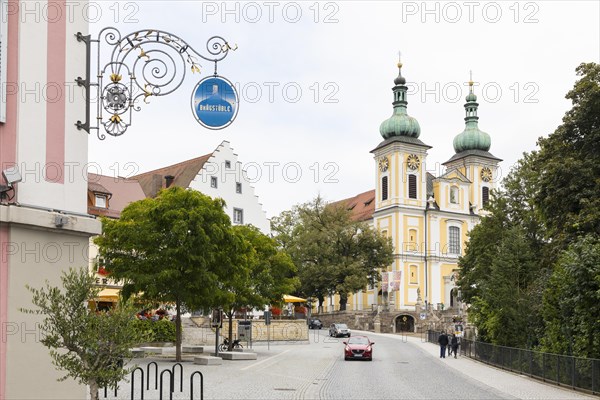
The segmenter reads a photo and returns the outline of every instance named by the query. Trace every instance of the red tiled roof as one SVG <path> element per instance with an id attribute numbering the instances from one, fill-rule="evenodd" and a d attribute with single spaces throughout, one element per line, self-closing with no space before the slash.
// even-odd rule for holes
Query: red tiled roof
<path id="1" fill-rule="evenodd" d="M 212 155 L 211 153 L 189 160 L 140 174 L 132 177 L 138 181 L 143 191 L 147 197 L 154 197 L 160 189 L 165 188 L 165 176 L 173 176 L 174 179 L 171 185 L 186 188 L 188 188 L 193 179 L 195 178 L 206 162 Z"/>
<path id="2" fill-rule="evenodd" d="M 90 181 L 88 178 L 88 190 L 89 190 L 95 193 L 108 194 L 112 194 L 111 192 L 102 185 L 94 181 Z M 90 175 L 94 175 L 96 174 L 92 174 Z"/>
<path id="3" fill-rule="evenodd" d="M 371 219 L 375 208 L 375 190 L 371 190 L 349 198 L 330 203 L 331 206 L 344 206 L 351 211 L 351 216 L 354 221 L 367 221 Z"/>
<path id="4" fill-rule="evenodd" d="M 108 208 L 99 208 L 92 205 L 88 206 L 88 213 L 95 215 L 100 215 L 116 218 L 120 217 L 120 213 L 129 203 L 146 198 L 138 181 L 134 179 L 128 179 L 120 177 L 114 177 L 88 173 L 88 190 L 92 192 L 105 193 L 111 195 L 108 201 Z"/>

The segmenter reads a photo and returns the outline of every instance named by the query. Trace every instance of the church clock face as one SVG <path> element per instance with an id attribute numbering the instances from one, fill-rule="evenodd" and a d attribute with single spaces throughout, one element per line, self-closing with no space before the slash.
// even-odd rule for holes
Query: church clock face
<path id="1" fill-rule="evenodd" d="M 417 154 L 412 154 L 407 157 L 407 165 L 409 169 L 414 170 L 418 169 L 420 164 L 420 160 Z"/>
<path id="2" fill-rule="evenodd" d="M 379 168 L 381 172 L 384 172 L 388 170 L 389 166 L 389 159 L 386 157 L 383 158 L 379 160 Z"/>
<path id="3" fill-rule="evenodd" d="M 481 179 L 485 182 L 489 182 L 492 178 L 492 172 L 490 168 L 486 167 L 485 167 L 481 170 L 480 175 Z"/>

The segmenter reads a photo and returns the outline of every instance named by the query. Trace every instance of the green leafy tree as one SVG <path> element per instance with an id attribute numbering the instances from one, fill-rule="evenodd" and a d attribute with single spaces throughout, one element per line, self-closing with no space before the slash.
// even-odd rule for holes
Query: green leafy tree
<path id="1" fill-rule="evenodd" d="M 532 187 L 530 183 L 536 174 L 532 169 L 532 155 L 525 154 L 504 181 L 504 189 L 495 192 L 479 224 L 471 230 L 464 256 L 459 259 L 460 277 L 458 282 L 464 301 L 470 304 L 469 319 L 477 327 L 478 339 L 499 345 L 531 347 L 536 344 L 543 325 L 540 315 L 541 292 L 538 285 L 544 284 L 541 268 L 543 264 L 537 255 L 543 250 L 543 230 L 537 219 L 536 208 L 532 201 Z"/>
<path id="2" fill-rule="evenodd" d="M 99 290 L 94 284 L 95 278 L 83 267 L 79 270 L 71 269 L 61 276 L 63 289 L 51 286 L 47 281 L 45 288 L 38 289 L 27 287 L 33 295 L 32 302 L 37 308 L 21 310 L 27 313 L 40 315 L 44 317 L 41 328 L 44 333 L 42 344 L 49 348 L 53 364 L 67 374 L 59 380 L 73 378 L 82 384 L 89 385 L 91 400 L 98 400 L 98 388 L 106 386 L 113 388 L 133 369 L 123 367 L 124 360 L 132 359 L 130 348 L 145 340 L 145 335 L 136 325 L 134 308 L 128 303 L 120 303 L 108 312 L 98 312 L 88 308 L 88 301 L 97 297 Z"/>
<path id="3" fill-rule="evenodd" d="M 281 214 L 279 218 L 274 219 L 272 225 L 278 241 L 291 256 L 298 269 L 302 293 L 307 296 L 315 296 L 319 301 L 319 305 L 322 306 L 325 296 L 338 293 L 340 297 L 340 309 L 345 310 L 349 294 L 365 288 L 368 284 L 377 282 L 379 278 L 378 270 L 385 267 L 393 261 L 393 247 L 391 241 L 372 229 L 367 224 L 353 221 L 349 210 L 342 206 L 328 205 L 318 196 L 313 201 L 297 206 L 292 210 Z"/>
<path id="4" fill-rule="evenodd" d="M 545 335 L 542 341 L 542 348 L 550 352 L 592 358 L 600 358 L 600 237 L 590 234 L 577 240 L 561 255 L 545 292 L 544 301 L 544 318 L 547 322 Z"/>
<path id="5" fill-rule="evenodd" d="M 597 287 L 593 285 L 598 276 L 594 266 L 596 239 L 600 233 L 600 65 L 593 63 L 579 65 L 576 73 L 581 77 L 567 96 L 573 104 L 554 133 L 538 140 L 539 150 L 524 155 L 504 181 L 502 190 L 495 193 L 488 209 L 489 213 L 472 231 L 465 255 L 459 262 L 461 270 L 460 286 L 464 299 L 472 305 L 468 317 L 476 323 L 481 339 L 499 343 L 505 341 L 498 330 L 502 327 L 514 337 L 514 345 L 532 347 L 540 345 L 542 349 L 555 352 L 597 357 L 596 328 L 598 324 L 596 303 Z M 515 334 L 515 329 L 523 325 L 522 316 L 527 316 L 527 335 Z M 508 285 L 513 285 L 515 290 L 513 296 Z"/>
<path id="6" fill-rule="evenodd" d="M 563 122 L 554 133 L 545 138 L 540 138 L 538 142 L 540 149 L 536 162 L 536 168 L 538 172 L 537 192 L 534 201 L 539 205 L 541 218 L 548 230 L 548 237 L 551 238 L 557 251 L 564 250 L 576 237 L 589 233 L 600 234 L 600 65 L 594 63 L 580 64 L 576 73 L 581 77 L 566 97 L 571 100 L 573 105 L 563 118 Z"/>
<path id="7" fill-rule="evenodd" d="M 246 245 L 232 230 L 230 219 L 223 210 L 224 204 L 223 199 L 213 199 L 196 191 L 175 187 L 159 192 L 158 196 L 132 203 L 124 209 L 118 220 L 103 219 L 103 234 L 94 240 L 106 264 L 106 270 L 115 278 L 124 282 L 122 293 L 127 297 L 135 294 L 153 302 L 174 303 L 176 312 L 176 360 L 181 361 L 181 314 L 183 308 L 194 309 L 213 307 L 219 302 L 233 297 L 224 283 L 242 273 L 239 260 L 243 257 Z"/>
<path id="8" fill-rule="evenodd" d="M 289 255 L 280 249 L 276 241 L 252 226 L 241 225 L 234 227 L 234 232 L 246 245 L 246 250 L 243 257 L 240 261 L 243 267 L 236 275 L 231 277 L 224 283 L 227 293 L 232 295 L 220 301 L 229 320 L 228 335 L 232 339 L 232 321 L 235 311 L 242 308 L 249 308 L 262 307 L 268 304 L 281 301 L 283 294 L 293 292 L 298 285 L 298 280 L 295 275 L 296 269 Z M 229 351 L 233 344 L 230 340 Z"/>

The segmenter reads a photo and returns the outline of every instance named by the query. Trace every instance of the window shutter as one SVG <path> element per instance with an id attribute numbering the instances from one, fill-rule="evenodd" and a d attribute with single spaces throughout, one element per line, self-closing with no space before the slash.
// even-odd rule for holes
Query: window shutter
<path id="1" fill-rule="evenodd" d="M 487 187 L 483 187 L 482 190 L 482 204 L 484 207 L 488 204 L 489 200 L 489 188 Z"/>
<path id="2" fill-rule="evenodd" d="M 382 194 L 381 198 L 383 202 L 384 201 L 388 199 L 388 178 L 389 177 L 386 176 L 382 177 L 382 188 L 381 186 Z"/>
<path id="3" fill-rule="evenodd" d="M 417 179 L 416 175 L 410 175 L 408 176 L 409 180 L 409 198 L 414 199 L 418 198 L 417 197 Z"/>

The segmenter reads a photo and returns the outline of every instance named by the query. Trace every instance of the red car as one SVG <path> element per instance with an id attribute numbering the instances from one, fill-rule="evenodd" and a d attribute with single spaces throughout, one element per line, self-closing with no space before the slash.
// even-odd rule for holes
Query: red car
<path id="1" fill-rule="evenodd" d="M 367 336 L 354 336 L 343 342 L 345 346 L 344 351 L 344 356 L 345 360 L 354 359 L 365 359 L 371 361 L 373 353 L 372 348 L 373 342 L 371 342 Z"/>

